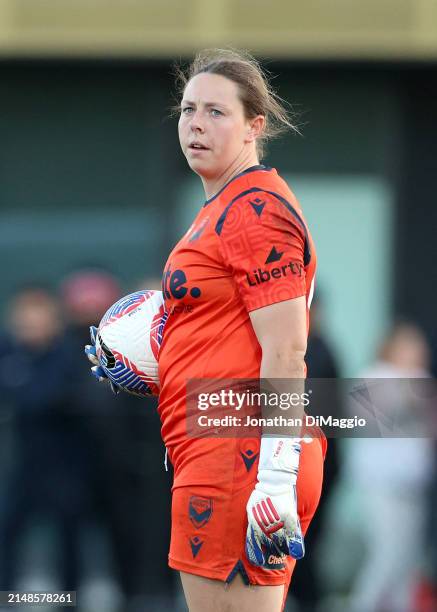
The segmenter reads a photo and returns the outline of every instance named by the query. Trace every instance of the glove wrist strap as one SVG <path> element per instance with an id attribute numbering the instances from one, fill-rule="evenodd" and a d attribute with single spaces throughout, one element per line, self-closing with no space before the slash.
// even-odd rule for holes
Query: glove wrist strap
<path id="1" fill-rule="evenodd" d="M 268 495 L 280 495 L 284 493 L 291 493 L 296 483 L 297 479 L 296 475 L 290 473 L 277 470 L 262 470 L 258 472 L 258 481 L 254 488 L 257 490 Z"/>
<path id="2" fill-rule="evenodd" d="M 279 471 L 287 473 L 289 477 L 293 475 L 296 479 L 298 472 L 301 447 L 301 439 L 297 438 L 263 437 L 261 439 L 259 464 L 258 471 L 269 470 Z"/>

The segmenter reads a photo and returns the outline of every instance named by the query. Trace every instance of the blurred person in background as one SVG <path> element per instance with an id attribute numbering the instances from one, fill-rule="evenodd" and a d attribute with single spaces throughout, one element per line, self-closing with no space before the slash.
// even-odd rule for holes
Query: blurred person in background
<path id="1" fill-rule="evenodd" d="M 343 543 L 334 559 L 325 558 L 325 564 L 341 564 L 350 549 L 355 549 L 355 557 L 359 562 L 346 609 L 356 612 L 410 612 L 415 609 L 414 596 L 423 566 L 425 543 L 424 535 L 428 487 L 433 470 L 432 443 L 424 437 L 406 437 L 402 438 L 357 438 L 344 441 L 343 448 L 341 484 L 332 502 L 338 521 L 344 513 L 336 513 L 334 508 L 348 508 L 348 515 L 342 523 L 330 524 L 325 528 Z M 426 338 L 414 324 L 396 324 L 382 344 L 377 361 L 359 375 L 366 379 L 387 379 L 378 386 L 378 403 L 386 415 L 409 420 L 415 407 L 404 401 L 401 382 L 397 383 L 392 379 L 420 378 L 429 377 L 430 356 Z"/>
<path id="2" fill-rule="evenodd" d="M 143 398 L 143 402 L 124 393 L 115 398 L 109 388 L 99 388 L 83 363 L 83 346 L 89 339 L 89 327 L 99 321 L 107 309 L 122 296 L 123 291 L 117 278 L 106 270 L 94 267 L 80 268 L 67 276 L 61 284 L 61 295 L 67 319 L 70 345 L 74 361 L 74 386 L 71 392 L 71 399 L 80 417 L 81 428 L 89 441 L 92 451 L 88 470 L 92 485 L 94 504 L 90 530 L 100 534 L 99 543 L 89 552 L 93 558 L 85 591 L 89 600 L 96 600 L 96 589 L 100 587 L 115 604 L 116 594 L 115 589 L 119 588 L 124 610 L 131 612 L 156 609 L 164 610 L 172 609 L 173 577 L 169 570 L 165 572 L 169 538 L 169 479 L 163 477 L 164 467 L 159 458 L 164 456 L 164 449 L 159 434 L 159 420 L 156 410 L 156 398 Z M 152 530 L 147 530 L 147 523 L 158 513 L 160 517 Z M 160 286 L 160 282 L 155 279 L 147 279 L 147 288 Z M 149 495 L 153 490 L 153 501 Z"/>
<path id="3" fill-rule="evenodd" d="M 339 469 L 338 448 L 338 440 L 331 438 L 329 442 L 329 451 L 325 457 L 323 489 L 318 511 L 305 537 L 306 546 L 315 553 L 306 557 L 296 565 L 291 596 L 298 604 L 299 612 L 312 612 L 316 607 L 318 602 L 324 595 L 317 573 L 317 549 L 320 538 L 326 510 L 326 505 L 329 493 L 338 476 Z M 337 388 L 336 380 L 341 375 L 336 355 L 326 336 L 324 313 L 323 291 L 319 287 L 311 305 L 311 324 L 308 339 L 307 352 L 305 358 L 308 379 L 330 379 L 332 383 L 329 388 L 332 395 L 328 405 L 336 407 L 335 416 L 341 416 L 340 395 Z"/>
<path id="4" fill-rule="evenodd" d="M 308 338 L 308 343 L 306 357 L 306 361 L 309 378 L 320 378 L 335 379 L 339 377 L 339 367 L 337 357 L 326 336 L 326 330 L 324 316 L 324 303 L 320 287 L 318 288 L 311 305 L 311 325 Z"/>
<path id="5" fill-rule="evenodd" d="M 437 608 L 437 528 L 436 524 L 437 510 L 437 442 L 434 438 L 433 445 L 433 465 L 431 481 L 429 489 L 429 495 L 427 499 L 425 537 L 424 564 L 423 580 L 419 586 L 417 594 L 417 612 L 434 612 Z M 431 337 L 430 347 L 431 355 L 431 373 L 435 380 L 437 377 L 437 330 L 435 330 Z"/>
<path id="6" fill-rule="evenodd" d="M 10 590 L 23 585 L 24 573 L 33 579 L 32 588 L 39 589 L 55 586 L 70 590 L 77 588 L 79 568 L 78 528 L 89 504 L 89 492 L 85 486 L 88 458 L 85 450 L 80 444 L 76 421 L 72 416 L 69 399 L 69 382 L 71 378 L 71 348 L 66 341 L 60 306 L 54 294 L 44 286 L 32 285 L 20 288 L 9 302 L 5 329 L 0 341 L 0 400 L 2 409 L 10 416 L 13 435 L 11 463 L 3 489 L 4 493 L 0 511 L 0 565 L 1 589 Z M 46 536 L 42 540 L 31 568 L 25 567 L 26 556 L 23 552 L 32 534 L 41 523 L 46 529 Z M 47 558 L 51 531 L 56 526 L 58 562 Z"/>

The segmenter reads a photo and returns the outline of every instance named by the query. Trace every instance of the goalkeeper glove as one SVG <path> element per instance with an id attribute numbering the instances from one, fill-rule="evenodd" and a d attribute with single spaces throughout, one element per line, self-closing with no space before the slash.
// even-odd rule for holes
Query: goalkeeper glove
<path id="1" fill-rule="evenodd" d="M 90 326 L 91 345 L 85 345 L 84 351 L 92 365 L 91 370 L 92 375 L 96 377 L 99 382 L 104 381 L 109 381 L 111 389 L 116 396 L 120 390 L 117 384 L 110 380 L 107 375 L 104 369 L 100 363 L 96 353 L 96 346 L 95 346 L 97 334 L 98 329 L 94 326 Z"/>
<path id="2" fill-rule="evenodd" d="M 291 438 L 261 437 L 260 457 L 258 471 L 258 481 L 247 503 L 248 525 L 246 540 L 246 553 L 249 559 L 253 564 L 261 566 L 265 564 L 269 554 L 273 551 L 280 555 L 290 555 L 296 559 L 302 558 L 305 552 L 303 539 L 297 509 L 296 485 L 300 453 L 300 438 Z"/>

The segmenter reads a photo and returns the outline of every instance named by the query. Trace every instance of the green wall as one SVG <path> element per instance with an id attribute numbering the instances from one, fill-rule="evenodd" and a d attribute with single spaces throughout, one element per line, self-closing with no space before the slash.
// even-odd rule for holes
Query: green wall
<path id="1" fill-rule="evenodd" d="M 77 63 L 12 62 L 0 64 L 0 257 L 4 263 L 0 296 L 3 303 L 18 282 L 43 279 L 56 284 L 74 267 L 91 263 L 104 264 L 118 273 L 127 289 L 140 283 L 143 277 L 159 276 L 169 250 L 188 225 L 203 199 L 200 183 L 187 169 L 178 147 L 176 120 L 168 118 L 170 106 L 174 103 L 169 63 Z M 279 75 L 274 82 L 281 96 L 293 102 L 302 136 L 290 134 L 270 146 L 265 162 L 291 178 L 291 182 L 307 214 L 318 244 L 320 259 L 320 281 L 330 312 L 329 325 L 334 339 L 341 338 L 342 360 L 348 373 L 363 363 L 373 348 L 374 338 L 389 317 L 391 298 L 390 252 L 395 216 L 393 196 L 399 159 L 399 100 L 396 82 L 392 73 L 348 66 L 329 66 L 270 64 L 268 69 Z M 348 264 L 347 279 L 343 281 L 335 270 Z M 350 250 L 359 235 L 361 248 Z"/>

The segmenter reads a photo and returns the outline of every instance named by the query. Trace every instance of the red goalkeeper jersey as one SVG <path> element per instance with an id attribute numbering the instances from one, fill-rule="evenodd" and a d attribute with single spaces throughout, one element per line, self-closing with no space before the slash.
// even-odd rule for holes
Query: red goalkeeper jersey
<path id="1" fill-rule="evenodd" d="M 159 409 L 162 425 L 162 435 L 175 469 L 175 486 L 195 484 L 211 484 L 211 479 L 220 478 L 235 443 L 233 439 L 189 439 L 186 432 L 186 380 L 192 378 L 258 378 L 260 369 L 261 350 L 250 321 L 249 312 L 280 301 L 306 296 L 308 310 L 312 299 L 316 261 L 315 249 L 299 204 L 287 185 L 274 169 L 256 165 L 236 176 L 202 207 L 190 228 L 170 253 L 163 275 L 163 292 L 168 316 L 159 358 L 159 371 L 161 386 Z"/>

